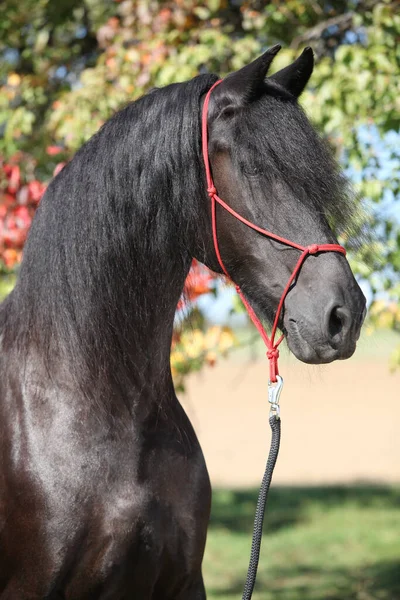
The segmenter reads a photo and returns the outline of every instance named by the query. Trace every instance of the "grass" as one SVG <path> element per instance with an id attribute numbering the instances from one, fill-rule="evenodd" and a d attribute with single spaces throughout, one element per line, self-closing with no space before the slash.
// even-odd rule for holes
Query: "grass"
<path id="1" fill-rule="evenodd" d="M 258 577 L 253 600 L 400 600 L 400 488 L 387 486 L 337 486 L 339 487 L 279 488 L 271 489 L 264 528 L 264 536 Z M 257 490 L 243 491 L 215 490 L 213 497 L 213 506 L 204 564 L 204 576 L 209 600 L 240 600 L 247 569 L 254 512 L 257 494 Z"/>

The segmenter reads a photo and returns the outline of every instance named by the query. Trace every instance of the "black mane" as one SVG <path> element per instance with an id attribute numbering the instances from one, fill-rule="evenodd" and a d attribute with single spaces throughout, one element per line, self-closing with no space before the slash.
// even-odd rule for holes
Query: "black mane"
<path id="1" fill-rule="evenodd" d="M 203 174 L 200 151 L 201 98 L 215 80 L 214 76 L 202 75 L 190 81 L 154 90 L 114 115 L 76 154 L 74 158 L 49 185 L 35 216 L 26 245 L 18 283 L 7 304 L 13 307 L 8 313 L 7 333 L 10 340 L 20 338 L 20 348 L 28 347 L 26 336 L 51 359 L 65 353 L 76 369 L 78 380 L 87 365 L 94 376 L 108 367 L 112 353 L 128 357 L 142 336 L 148 336 L 154 309 L 164 312 L 162 286 L 172 289 L 182 287 L 191 259 L 188 250 L 188 238 L 194 239 L 202 210 L 197 200 L 204 193 Z M 156 298 L 155 306 L 147 306 L 147 298 Z"/>

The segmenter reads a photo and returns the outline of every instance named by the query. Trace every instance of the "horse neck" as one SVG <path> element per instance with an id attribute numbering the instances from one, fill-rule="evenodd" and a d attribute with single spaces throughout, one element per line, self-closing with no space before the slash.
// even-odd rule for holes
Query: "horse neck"
<path id="1" fill-rule="evenodd" d="M 169 362 L 170 348 L 175 310 L 190 266 L 194 239 L 197 235 L 193 215 L 185 215 L 184 207 L 190 202 L 201 205 L 204 189 L 197 155 L 186 156 L 187 167 L 182 174 L 185 179 L 185 190 L 180 192 L 176 185 L 160 187 L 157 179 L 147 194 L 140 189 L 134 169 L 113 175 L 113 185 L 110 193 L 110 182 L 101 178 L 107 165 L 97 171 L 85 169 L 87 155 L 92 155 L 96 149 L 89 144 L 61 173 L 46 192 L 33 223 L 26 247 L 20 276 L 14 295 L 14 307 L 18 315 L 19 329 L 29 333 L 25 338 L 26 347 L 34 346 L 45 359 L 49 370 L 60 364 L 80 386 L 97 390 L 115 386 L 140 392 L 152 390 L 152 395 L 173 391 Z M 82 180 L 89 192 L 82 196 Z M 121 164 L 127 157 L 120 156 Z"/>
<path id="2" fill-rule="evenodd" d="M 96 394 L 100 390 L 117 389 L 122 395 L 127 388 L 130 394 L 137 392 L 145 395 L 148 402 L 155 396 L 168 390 L 169 395 L 173 394 L 169 358 L 175 311 L 191 261 L 189 253 L 184 255 L 172 246 L 148 254 L 140 253 L 137 243 L 135 253 L 131 246 L 118 251 L 119 260 L 112 250 L 103 254 L 95 266 L 82 251 L 70 249 L 69 258 L 77 269 L 72 280 L 65 275 L 58 280 L 47 261 L 43 266 L 47 276 L 40 272 L 41 261 L 36 259 L 36 269 L 32 266 L 30 248 L 26 253 L 20 279 L 15 291 L 13 304 L 29 340 L 24 346 L 33 349 L 43 357 L 48 371 L 60 370 L 64 373 L 68 372 L 76 385 Z M 63 268 L 64 252 L 58 254 L 54 249 L 52 260 L 57 271 Z M 88 253 L 94 252 L 89 246 Z"/>
<path id="3" fill-rule="evenodd" d="M 9 327 L 9 341 L 19 337 L 21 352 L 27 354 L 32 347 L 44 358 L 48 370 L 62 366 L 79 386 L 90 390 L 106 390 L 111 386 L 133 390 L 137 397 L 146 389 L 147 396 L 173 396 L 169 357 L 175 310 L 193 255 L 202 257 L 208 228 L 208 217 L 201 154 L 201 98 L 215 80 L 214 76 L 202 75 L 190 81 L 154 91 L 116 114 L 76 155 L 51 183 L 37 211 L 25 249 L 20 276 L 13 299 L 13 328 Z"/>

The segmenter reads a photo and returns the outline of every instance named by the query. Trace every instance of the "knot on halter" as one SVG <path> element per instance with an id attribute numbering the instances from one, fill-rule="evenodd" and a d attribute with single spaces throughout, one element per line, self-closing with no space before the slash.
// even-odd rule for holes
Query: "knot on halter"
<path id="1" fill-rule="evenodd" d="M 271 348 L 273 349 L 269 349 L 266 354 L 267 354 L 267 358 L 270 360 L 277 360 L 279 357 L 279 350 L 276 348 Z"/>
<path id="2" fill-rule="evenodd" d="M 210 198 L 213 198 L 214 195 L 216 195 L 216 190 L 215 186 L 210 186 L 212 187 L 207 188 L 207 192 Z"/>
<path id="3" fill-rule="evenodd" d="M 319 246 L 317 244 L 313 244 L 309 246 L 308 247 L 308 253 L 311 254 L 315 254 L 319 252 Z"/>

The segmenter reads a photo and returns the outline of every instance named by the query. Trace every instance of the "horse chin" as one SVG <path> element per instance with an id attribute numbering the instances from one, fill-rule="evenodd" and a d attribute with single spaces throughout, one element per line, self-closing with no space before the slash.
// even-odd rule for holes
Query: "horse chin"
<path id="1" fill-rule="evenodd" d="M 351 344 L 345 349 L 334 348 L 324 340 L 312 340 L 310 333 L 307 336 L 303 335 L 298 324 L 295 320 L 290 319 L 286 327 L 286 338 L 290 351 L 295 355 L 298 360 L 308 364 L 324 364 L 339 360 L 350 358 L 353 354 L 356 348 L 356 344 Z"/>

